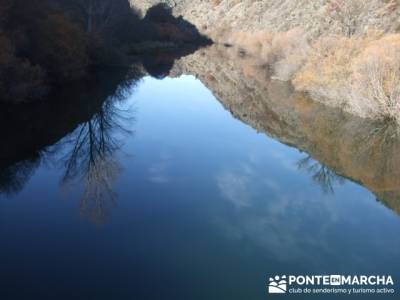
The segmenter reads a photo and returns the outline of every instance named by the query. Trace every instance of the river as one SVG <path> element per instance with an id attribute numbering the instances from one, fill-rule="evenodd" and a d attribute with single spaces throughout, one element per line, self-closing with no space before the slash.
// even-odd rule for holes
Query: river
<path id="1" fill-rule="evenodd" d="M 323 105 L 295 92 L 288 84 L 268 79 L 261 66 L 230 57 L 221 50 L 202 50 L 177 60 L 171 65 L 162 64 L 162 72 L 148 72 L 120 84 L 121 76 L 104 76 L 69 92 L 70 103 L 58 102 L 6 112 L 14 119 L 3 119 L 0 178 L 0 282 L 2 299 L 267 299 L 268 278 L 277 274 L 313 274 L 390 275 L 400 281 L 400 140 L 396 126 L 359 119 Z M 367 295 L 354 295 L 353 299 L 369 299 Z"/>

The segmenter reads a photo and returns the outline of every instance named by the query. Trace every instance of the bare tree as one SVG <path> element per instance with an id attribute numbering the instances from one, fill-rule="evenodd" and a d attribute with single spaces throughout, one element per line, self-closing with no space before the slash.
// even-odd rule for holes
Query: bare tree
<path id="1" fill-rule="evenodd" d="M 399 122 L 400 116 L 400 70 L 392 70 L 378 63 L 370 63 L 365 66 L 366 73 L 365 80 L 359 83 L 360 88 L 364 88 L 362 90 L 363 94 L 372 99 L 379 105 L 380 113 L 383 118 Z"/>
<path id="2" fill-rule="evenodd" d="M 383 119 L 392 120 L 400 123 L 400 49 L 399 51 L 400 40 L 394 35 L 390 35 L 382 37 L 378 40 L 371 42 L 355 60 L 353 64 L 353 85 L 356 91 L 363 97 L 363 101 L 369 100 L 378 106 L 378 110 L 377 116 Z"/>
<path id="3" fill-rule="evenodd" d="M 101 224 L 107 222 L 109 216 L 109 212 L 116 204 L 116 195 L 113 189 L 113 183 L 117 178 L 121 168 L 116 160 L 112 157 L 108 157 L 103 160 L 96 161 L 88 166 L 86 175 L 84 179 L 84 192 L 80 204 L 80 209 L 81 215 L 86 216 L 95 223 L 99 223 Z"/>
<path id="4" fill-rule="evenodd" d="M 297 164 L 298 168 L 306 170 L 307 172 L 311 174 L 313 181 L 320 185 L 324 193 L 329 193 L 334 194 L 334 187 L 335 183 L 344 184 L 344 179 L 333 171 L 327 167 L 316 161 L 309 155 L 304 158 L 300 159 Z"/>
<path id="5" fill-rule="evenodd" d="M 131 117 L 125 115 L 126 111 L 122 110 L 117 107 L 115 99 L 107 99 L 99 111 L 88 121 L 83 123 L 69 138 L 64 141 L 64 148 L 68 143 L 70 149 L 64 156 L 61 161 L 65 167 L 65 171 L 62 183 L 64 186 L 77 183 L 83 183 L 84 190 L 80 205 L 81 214 L 88 217 L 93 223 L 103 223 L 107 222 L 109 212 L 115 204 L 116 196 L 113 190 L 113 183 L 117 178 L 121 168 L 115 157 L 116 152 L 120 149 L 122 143 L 120 138 L 132 132 L 124 127 L 124 120 L 131 119 Z"/>

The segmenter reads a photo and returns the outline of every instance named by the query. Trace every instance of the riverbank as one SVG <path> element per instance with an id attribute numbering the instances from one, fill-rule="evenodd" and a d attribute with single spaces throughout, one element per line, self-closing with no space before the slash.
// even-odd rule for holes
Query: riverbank
<path id="1" fill-rule="evenodd" d="M 313 99 L 361 117 L 399 122 L 400 116 L 400 2 L 396 0 L 384 1 L 378 0 L 370 1 L 354 0 L 282 1 L 278 4 L 274 1 L 231 1 L 225 0 L 196 2 L 184 0 L 171 1 L 147 0 L 130 2 L 144 12 L 156 2 L 163 2 L 172 7 L 172 15 L 182 16 L 197 27 L 201 33 L 210 37 L 217 43 L 230 46 L 236 59 L 247 59 L 249 69 L 256 69 L 272 78 L 291 82 L 297 90 L 308 93 Z"/>
<path id="2" fill-rule="evenodd" d="M 400 157 L 400 132 L 398 124 L 362 118 L 345 112 L 341 109 L 328 106 L 324 102 L 312 100 L 306 93 L 296 91 L 290 82 L 271 79 L 256 59 L 247 56 L 237 57 L 236 49 L 216 45 L 177 60 L 169 76 L 178 78 L 183 74 L 189 74 L 199 79 L 213 94 L 222 105 L 237 119 L 249 125 L 259 133 L 274 138 L 282 143 L 296 148 L 309 155 L 297 166 L 309 173 L 325 192 L 330 193 L 335 185 L 347 178 L 366 187 L 383 203 L 400 214 L 399 197 L 400 173 L 397 167 Z"/>
<path id="3" fill-rule="evenodd" d="M 289 31 L 276 33 L 264 32 L 250 33 L 244 32 L 228 34 L 223 41 L 231 45 L 230 53 L 248 61 L 248 68 L 255 68 L 274 79 L 291 82 L 296 90 L 308 93 L 313 99 L 334 107 L 338 107 L 349 113 L 366 118 L 400 121 L 400 34 L 386 34 L 381 31 L 371 30 L 361 35 L 348 36 L 336 35 L 322 36 L 313 40 L 308 39 L 304 31 L 298 27 Z"/>

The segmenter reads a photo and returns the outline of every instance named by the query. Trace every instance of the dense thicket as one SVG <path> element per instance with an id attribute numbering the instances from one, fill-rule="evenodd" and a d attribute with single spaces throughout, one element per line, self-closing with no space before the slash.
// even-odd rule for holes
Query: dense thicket
<path id="1" fill-rule="evenodd" d="M 124 0 L 37 0 L 33 1 L 19 0 L 0 0 L 0 96 L 2 101 L 20 102 L 43 97 L 48 90 L 49 85 L 66 81 L 78 79 L 83 76 L 90 65 L 112 65 L 120 63 L 123 59 L 124 47 L 136 41 L 155 38 L 156 32 L 150 25 L 139 19 L 137 13 L 130 8 L 128 1 Z"/>

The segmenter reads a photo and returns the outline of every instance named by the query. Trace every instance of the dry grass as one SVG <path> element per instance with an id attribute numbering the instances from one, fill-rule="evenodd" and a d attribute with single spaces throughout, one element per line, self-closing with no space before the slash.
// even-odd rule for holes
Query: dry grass
<path id="1" fill-rule="evenodd" d="M 273 66 L 275 77 L 282 80 L 290 80 L 292 77 L 304 63 L 310 49 L 308 42 L 302 29 L 295 28 L 285 32 L 276 34 L 272 40 L 269 61 Z"/>
<path id="2" fill-rule="evenodd" d="M 234 32 L 226 30 L 219 35 L 217 39 L 218 41 L 229 44 L 238 46 L 239 51 L 261 59 L 263 63 L 269 65 L 269 67 L 273 72 L 274 76 L 282 80 L 289 80 L 292 76 L 302 65 L 310 48 L 303 30 L 298 28 L 294 28 L 286 32 L 272 33 L 267 31 L 249 32 Z"/>
<path id="3" fill-rule="evenodd" d="M 320 96 L 326 97 L 340 104 L 350 111 L 372 117 L 400 121 L 400 34 L 395 34 L 383 36 L 375 31 L 374 33 L 361 37 L 350 37 L 335 36 L 319 39 L 312 47 L 306 63 L 296 75 L 293 82 L 297 89 L 312 92 Z"/>
<path id="4" fill-rule="evenodd" d="M 389 35 L 370 43 L 366 49 L 353 61 L 352 66 L 353 70 L 352 77 L 354 82 L 354 86 L 360 93 L 364 97 L 375 101 L 379 107 L 379 116 L 388 119 L 400 120 L 400 35 L 396 35 Z"/>
<path id="5" fill-rule="evenodd" d="M 297 74 L 293 80 L 297 88 L 302 90 L 313 89 L 317 89 L 320 87 L 333 87 L 338 88 L 346 83 L 351 73 L 351 67 L 349 63 L 353 57 L 360 53 L 361 49 L 360 45 L 365 41 L 356 38 L 352 39 L 339 36 L 333 36 L 320 39 L 312 45 L 312 49 L 307 57 L 307 61 Z"/>
<path id="6" fill-rule="evenodd" d="M 295 28 L 285 32 L 272 33 L 267 31 L 251 32 L 233 32 L 228 28 L 219 35 L 219 41 L 237 46 L 228 51 L 236 51 L 236 56 L 240 58 L 246 74 L 256 78 L 262 78 L 261 73 L 282 80 L 292 80 L 296 89 L 309 92 L 320 100 L 334 106 L 338 106 L 348 111 L 362 116 L 400 121 L 400 34 L 385 35 L 381 32 L 372 29 L 363 35 L 334 35 L 320 38 L 310 44 L 301 29 Z"/>
<path id="7" fill-rule="evenodd" d="M 368 1 L 362 0 L 354 0 L 350 1 L 344 0 L 333 0 L 328 4 L 327 9 L 327 15 L 331 17 L 338 25 L 341 29 L 343 34 L 349 37 L 355 34 L 358 28 L 360 30 L 360 18 L 363 12 L 368 5 Z"/>

